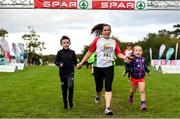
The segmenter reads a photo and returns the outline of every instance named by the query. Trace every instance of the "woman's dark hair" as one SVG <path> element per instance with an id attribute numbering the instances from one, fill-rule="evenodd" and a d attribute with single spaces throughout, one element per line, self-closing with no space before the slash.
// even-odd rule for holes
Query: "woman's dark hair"
<path id="1" fill-rule="evenodd" d="M 111 29 L 111 26 L 109 24 L 101 23 L 102 24 L 98 24 L 94 26 L 91 30 L 91 34 L 95 34 L 95 36 L 100 36 L 103 30 L 103 29 L 105 26 L 109 26 Z"/>
<path id="2" fill-rule="evenodd" d="M 60 44 L 62 44 L 62 42 L 64 39 L 68 39 L 70 43 L 70 38 L 67 36 L 63 35 L 60 40 Z"/>

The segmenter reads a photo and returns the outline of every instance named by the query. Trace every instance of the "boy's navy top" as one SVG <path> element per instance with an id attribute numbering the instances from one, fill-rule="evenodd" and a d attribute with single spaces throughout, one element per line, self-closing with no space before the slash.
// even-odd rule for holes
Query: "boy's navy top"
<path id="1" fill-rule="evenodd" d="M 59 73 L 60 77 L 65 78 L 66 78 L 73 73 L 74 73 L 74 66 L 78 65 L 77 64 L 77 60 L 76 55 L 74 51 L 69 49 L 61 49 L 63 50 L 59 50 L 56 56 L 55 63 L 59 68 Z M 60 64 L 63 64 L 62 68 L 61 66 L 60 68 Z"/>
<path id="2" fill-rule="evenodd" d="M 145 76 L 146 71 L 148 74 L 150 72 L 145 63 L 145 58 L 143 57 L 137 57 L 133 55 L 133 58 L 130 64 L 130 75 L 132 78 L 141 79 L 139 78 L 144 78 Z"/>

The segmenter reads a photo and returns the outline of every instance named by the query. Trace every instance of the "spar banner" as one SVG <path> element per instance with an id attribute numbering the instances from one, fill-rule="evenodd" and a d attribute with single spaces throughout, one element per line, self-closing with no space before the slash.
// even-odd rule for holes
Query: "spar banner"
<path id="1" fill-rule="evenodd" d="M 97 9 L 124 10 L 180 10 L 180 0 L 0 0 L 0 9 L 7 9 L 12 8 L 17 9 L 32 9 L 36 8 L 53 9 L 93 9 Z"/>
<path id="2" fill-rule="evenodd" d="M 113 10 L 145 10 L 147 5 L 147 0 L 114 0 L 34 0 L 34 8 L 38 8 L 55 9 L 96 9 Z"/>
<path id="3" fill-rule="evenodd" d="M 180 66 L 180 60 L 169 60 L 169 63 L 167 64 L 165 59 L 161 59 L 160 61 L 157 59 L 153 59 L 151 62 L 151 66 L 159 65 L 159 61 L 160 63 L 160 65 L 176 65 Z"/>
<path id="4" fill-rule="evenodd" d="M 34 0 L 34 8 L 46 8 L 53 9 L 51 8 L 58 9 L 77 9 L 77 0 L 63 0 L 65 1 L 57 0 Z"/>

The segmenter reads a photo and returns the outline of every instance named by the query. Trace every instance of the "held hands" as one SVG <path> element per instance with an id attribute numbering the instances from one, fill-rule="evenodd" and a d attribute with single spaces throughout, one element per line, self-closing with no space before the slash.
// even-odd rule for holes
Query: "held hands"
<path id="1" fill-rule="evenodd" d="M 80 69 L 81 68 L 83 64 L 81 62 L 75 66 L 77 67 L 75 68 Z"/>
<path id="2" fill-rule="evenodd" d="M 125 62 L 129 64 L 133 58 L 134 57 L 128 56 L 125 58 Z"/>
<path id="3" fill-rule="evenodd" d="M 61 62 L 59 65 L 59 67 L 63 67 L 63 63 Z"/>
<path id="4" fill-rule="evenodd" d="M 130 60 L 133 60 L 133 57 L 130 55 L 129 54 L 126 58 Z"/>

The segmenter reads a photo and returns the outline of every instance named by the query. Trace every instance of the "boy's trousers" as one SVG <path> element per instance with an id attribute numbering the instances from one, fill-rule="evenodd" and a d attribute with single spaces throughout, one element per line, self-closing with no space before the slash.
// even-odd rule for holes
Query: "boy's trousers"
<path id="1" fill-rule="evenodd" d="M 69 89 L 69 94 L 68 98 L 69 104 L 72 104 L 73 103 L 73 99 L 74 85 L 74 74 L 72 73 L 66 78 L 61 78 L 61 85 L 62 91 L 63 101 L 66 106 L 67 104 L 67 99 L 68 91 Z"/>

